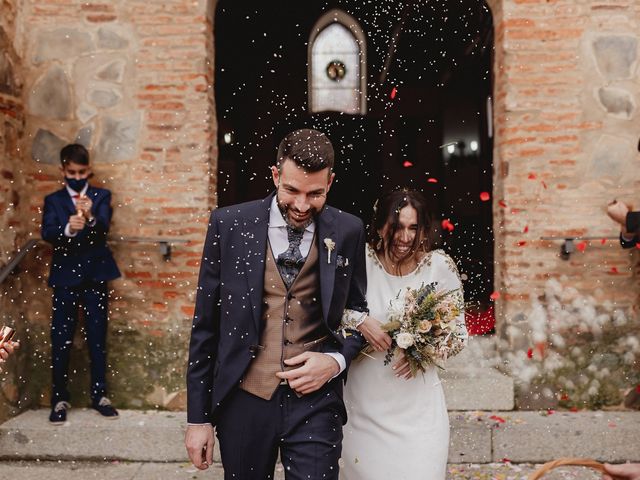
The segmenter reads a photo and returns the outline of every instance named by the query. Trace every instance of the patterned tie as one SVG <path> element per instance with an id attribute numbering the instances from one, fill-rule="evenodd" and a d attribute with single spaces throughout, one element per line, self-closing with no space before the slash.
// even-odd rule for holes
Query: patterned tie
<path id="1" fill-rule="evenodd" d="M 287 225 L 287 230 L 289 245 L 287 250 L 279 255 L 276 262 L 280 273 L 287 287 L 290 288 L 301 269 L 304 263 L 304 259 L 301 254 L 300 247 L 304 232 L 304 230 L 298 229 Z"/>

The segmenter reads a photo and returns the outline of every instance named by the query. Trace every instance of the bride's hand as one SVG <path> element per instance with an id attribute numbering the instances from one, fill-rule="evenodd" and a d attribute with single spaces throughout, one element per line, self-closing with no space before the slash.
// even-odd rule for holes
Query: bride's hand
<path id="1" fill-rule="evenodd" d="M 387 350 L 391 347 L 392 341 L 388 333 L 382 330 L 380 322 L 371 317 L 367 316 L 366 318 L 357 328 L 364 336 L 368 343 L 377 351 L 383 351 Z"/>
<path id="2" fill-rule="evenodd" d="M 399 354 L 399 358 L 394 362 L 392 369 L 394 370 L 396 376 L 399 378 L 409 379 L 413 377 L 410 369 L 409 364 L 405 356 L 404 351 L 400 350 L 398 356 Z"/>

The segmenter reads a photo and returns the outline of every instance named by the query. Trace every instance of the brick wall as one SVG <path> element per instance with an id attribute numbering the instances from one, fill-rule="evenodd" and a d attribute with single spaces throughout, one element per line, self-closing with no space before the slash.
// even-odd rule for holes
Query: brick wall
<path id="1" fill-rule="evenodd" d="M 175 246 L 171 262 L 164 262 L 155 244 L 117 242 L 112 246 L 124 277 L 113 284 L 109 338 L 113 397 L 120 406 L 183 406 L 184 367 L 198 266 L 209 210 L 215 203 L 217 146 L 213 87 L 213 0 L 150 2 L 142 0 L 90 2 L 75 0 L 1 0 L 3 13 L 0 25 L 7 39 L 2 45 L 17 61 L 22 93 L 0 94 L 0 169 L 2 176 L 0 220 L 2 260 L 29 234 L 38 235 L 43 195 L 60 187 L 56 152 L 62 144 L 76 139 L 90 146 L 96 175 L 93 181 L 113 190 L 113 237 L 176 237 L 189 242 Z M 638 39 L 640 6 L 632 0 L 589 1 L 557 0 L 489 0 L 496 26 L 494 107 L 495 129 L 495 208 L 497 313 L 501 329 L 526 308 L 530 297 L 539 295 L 547 278 L 558 278 L 584 292 L 624 305 L 638 305 L 637 252 L 621 251 L 616 241 L 590 241 L 567 262 L 558 257 L 560 241 L 542 241 L 541 236 L 586 235 L 600 237 L 618 234 L 614 224 L 605 216 L 604 207 L 611 198 L 635 200 L 640 182 L 638 163 Z M 22 398 L 20 406 L 48 402 L 48 328 L 51 292 L 45 285 L 49 252 L 43 248 L 33 253 L 1 301 L 10 305 L 24 324 L 25 358 L 22 389 L 11 398 Z M 86 352 L 79 337 L 72 361 L 78 369 L 72 387 L 78 404 L 86 401 Z"/>
<path id="2" fill-rule="evenodd" d="M 638 252 L 622 251 L 616 241 L 588 241 L 566 262 L 559 258 L 560 241 L 543 241 L 540 237 L 574 235 L 601 237 L 616 236 L 619 231 L 606 215 L 605 206 L 613 198 L 636 201 L 640 182 L 640 156 L 637 151 L 640 122 L 636 109 L 640 85 L 638 78 L 638 32 L 640 28 L 640 5 L 633 1 L 513 0 L 491 3 L 496 30 L 495 95 L 495 200 L 494 210 L 496 241 L 496 285 L 502 296 L 498 302 L 499 324 L 504 328 L 518 312 L 526 308 L 530 297 L 540 295 L 547 278 L 560 278 L 563 283 L 602 300 L 609 300 L 622 306 L 637 305 L 639 288 L 637 266 Z"/>
<path id="3" fill-rule="evenodd" d="M 17 23 L 20 13 L 19 2 L 11 0 L 0 3 L 2 14 L 0 18 L 0 269 L 13 256 L 16 249 L 26 241 L 27 229 L 23 221 L 25 209 L 22 194 L 25 184 L 25 180 L 19 159 L 21 155 L 19 146 L 24 127 L 24 110 L 21 96 L 23 82 L 21 68 L 22 61 L 16 51 L 16 37 Z M 0 423 L 15 411 L 19 404 L 20 392 L 20 375 L 24 371 L 21 354 L 3 366 L 3 371 L 0 375 Z M 0 325 L 9 325 L 24 324 L 21 304 L 21 292 L 25 284 L 19 276 L 10 276 L 0 287 Z M 20 327 L 18 333 L 23 334 L 26 328 Z"/>
<path id="4" fill-rule="evenodd" d="M 61 145 L 76 140 L 90 148 L 95 174 L 92 183 L 112 190 L 114 213 L 111 234 L 112 239 L 137 237 L 178 239 L 189 242 L 174 245 L 171 261 L 164 262 L 157 243 L 115 241 L 111 246 L 124 277 L 112 283 L 109 339 L 110 385 L 114 400 L 123 407 L 176 407 L 182 403 L 187 349 L 198 268 L 209 212 L 215 200 L 215 123 L 213 101 L 213 3 L 186 1 L 151 2 L 136 0 L 125 2 L 99 2 L 43 0 L 24 2 L 23 24 L 29 26 L 29 35 L 24 37 L 25 127 L 21 161 L 29 187 L 24 199 L 31 213 L 26 229 L 38 235 L 44 195 L 61 187 L 57 153 Z M 38 374 L 49 365 L 48 326 L 50 315 L 50 291 L 45 285 L 50 254 L 46 246 L 30 257 L 30 312 L 33 388 L 27 403 L 48 403 L 49 377 Z M 79 331 L 71 361 L 78 370 L 71 384 L 72 394 L 79 405 L 88 402 L 87 354 Z"/>

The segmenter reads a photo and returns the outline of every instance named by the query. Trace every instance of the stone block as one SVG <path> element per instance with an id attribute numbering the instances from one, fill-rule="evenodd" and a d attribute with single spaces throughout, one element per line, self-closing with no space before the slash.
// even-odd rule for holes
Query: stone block
<path id="1" fill-rule="evenodd" d="M 512 412 L 505 416 L 506 421 L 495 426 L 493 433 L 493 461 L 500 461 L 506 457 L 513 462 L 545 462 L 562 457 L 574 457 L 591 458 L 607 462 L 640 461 L 640 451 L 637 447 L 637 439 L 640 433 L 640 415 L 633 412 L 605 412 L 557 412 L 552 415 L 542 415 L 538 412 Z"/>
<path id="2" fill-rule="evenodd" d="M 88 149 L 90 149 L 92 136 L 93 136 L 94 126 L 93 124 L 87 126 L 80 129 L 77 134 L 74 141 L 79 144 L 83 145 Z"/>
<path id="3" fill-rule="evenodd" d="M 592 47 L 598 68 L 603 77 L 608 80 L 615 80 L 631 78 L 633 70 L 637 57 L 638 40 L 636 37 L 627 35 L 609 35 L 597 38 L 593 42 Z"/>
<path id="4" fill-rule="evenodd" d="M 83 54 L 94 50 L 94 45 L 91 36 L 88 32 L 79 29 L 71 28 L 60 28 L 49 31 L 40 31 L 37 35 L 35 49 L 34 63 L 37 65 L 50 60 L 67 60 L 70 58 L 77 57 Z"/>
<path id="5" fill-rule="evenodd" d="M 129 40 L 117 32 L 112 29 L 103 27 L 98 30 L 98 47 L 102 49 L 110 49 L 114 50 L 123 49 L 129 46 Z"/>
<path id="6" fill-rule="evenodd" d="M 8 53 L 0 50 L 0 92 L 14 96 L 19 96 L 21 92 L 21 85 L 20 80 L 16 73 L 13 63 Z M 2 48 L 1 44 L 0 48 Z"/>
<path id="7" fill-rule="evenodd" d="M 100 108 L 110 108 L 120 103 L 122 96 L 118 89 L 107 86 L 94 86 L 89 89 L 87 96 L 88 102 L 94 106 Z"/>
<path id="8" fill-rule="evenodd" d="M 28 411 L 12 419 L 0 426 L 0 459 L 39 459 L 98 460 L 111 459 L 135 461 L 168 461 L 183 462 L 188 460 L 184 444 L 184 432 L 186 424 L 186 414 L 180 413 L 122 410 L 119 419 L 113 420 L 106 420 L 90 409 L 73 409 L 69 411 L 67 423 L 62 426 L 51 425 L 48 421 L 48 410 L 36 410 Z"/>
<path id="9" fill-rule="evenodd" d="M 96 116 L 98 112 L 96 108 L 88 104 L 83 102 L 78 107 L 76 110 L 76 116 L 81 123 L 86 123 L 94 117 Z"/>
<path id="10" fill-rule="evenodd" d="M 53 66 L 39 79 L 35 83 L 28 98 L 28 107 L 30 112 L 35 115 L 50 119 L 64 120 L 68 118 L 72 110 L 72 106 L 69 81 L 63 69 L 58 66 Z"/>
<path id="11" fill-rule="evenodd" d="M 597 98 L 604 109 L 610 114 L 617 117 L 625 119 L 630 119 L 635 109 L 635 103 L 632 94 L 626 90 L 620 88 L 610 87 L 603 87 L 598 89 L 597 94 Z"/>
<path id="12" fill-rule="evenodd" d="M 591 140 L 596 143 L 593 147 L 585 150 L 592 152 L 590 161 L 585 170 L 585 175 L 586 179 L 601 180 L 604 178 L 621 181 L 623 177 L 630 178 L 634 178 L 633 158 L 636 155 L 634 142 L 624 137 L 604 134 Z M 576 184 L 584 182 L 585 178 L 575 177 Z"/>
<path id="13" fill-rule="evenodd" d="M 33 141 L 31 151 L 31 157 L 34 161 L 52 165 L 58 165 L 60 161 L 60 157 L 59 155 L 61 148 L 65 146 L 69 142 L 67 142 L 48 130 L 43 129 L 39 129 L 36 134 Z"/>
<path id="14" fill-rule="evenodd" d="M 452 412 L 450 415 L 450 441 L 448 463 L 487 463 L 491 461 L 491 438 L 492 434 L 491 429 L 486 423 L 477 420 L 473 417 L 468 415 Z"/>
<path id="15" fill-rule="evenodd" d="M 102 119 L 102 127 L 101 136 L 97 148 L 97 154 L 95 158 L 97 162 L 111 163 L 133 158 L 137 152 L 137 143 L 141 120 L 139 112 L 134 112 L 124 117 L 115 117 L 107 116 Z"/>
<path id="16" fill-rule="evenodd" d="M 124 59 L 119 59 L 111 62 L 102 67 L 97 71 L 96 76 L 97 79 L 116 83 L 122 83 L 124 76 L 125 69 L 126 63 Z"/>

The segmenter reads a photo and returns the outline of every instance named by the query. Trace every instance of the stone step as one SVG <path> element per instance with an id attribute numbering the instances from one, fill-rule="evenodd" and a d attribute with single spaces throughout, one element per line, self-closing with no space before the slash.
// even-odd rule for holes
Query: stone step
<path id="1" fill-rule="evenodd" d="M 496 351 L 496 339 L 492 336 L 484 336 L 482 337 L 470 337 L 468 346 L 456 356 L 449 359 L 445 365 L 446 369 L 439 374 L 442 381 L 448 408 L 450 410 L 512 410 L 514 406 L 514 383 L 512 378 L 498 371 L 495 367 L 498 363 Z"/>
<path id="2" fill-rule="evenodd" d="M 448 366 L 446 370 L 439 372 L 447 403 L 447 407 L 450 411 L 467 410 L 512 410 L 514 406 L 514 383 L 512 378 L 491 367 L 480 368 L 468 367 L 458 367 L 452 368 Z"/>
<path id="3" fill-rule="evenodd" d="M 99 479 L 104 480 L 189 480 L 194 479 L 223 480 L 223 471 L 219 464 L 201 472 L 188 463 L 158 463 L 90 462 L 17 461 L 12 462 L 0 462 L 0 472 L 3 478 L 14 480 L 79 480 Z M 479 480 L 494 479 L 527 480 L 530 474 L 537 469 L 540 465 L 501 463 L 492 464 L 473 464 L 449 465 L 447 480 Z M 574 480 L 578 477 L 582 480 L 598 480 L 602 477 L 592 470 L 571 467 L 555 470 L 545 476 L 545 480 Z M 284 473 L 282 467 L 277 465 L 274 480 L 284 480 Z"/>
<path id="4" fill-rule="evenodd" d="M 640 461 L 640 451 L 637 447 L 637 440 L 640 436 L 640 412 L 599 412 L 557 412 L 550 415 L 546 412 L 450 412 L 451 436 L 449 462 L 453 464 L 475 463 L 479 464 L 509 461 L 519 463 L 541 463 L 562 457 L 589 457 L 611 462 Z M 188 462 L 183 443 L 186 415 L 181 412 L 136 411 L 122 410 L 118 420 L 107 420 L 88 409 L 74 409 L 69 412 L 69 420 L 63 427 L 48 424 L 48 410 L 36 410 L 28 411 L 0 425 L 0 461 L 32 460 L 44 461 L 51 460 L 84 462 L 105 460 L 149 463 L 162 462 Z M 217 451 L 215 457 L 219 461 Z"/>

